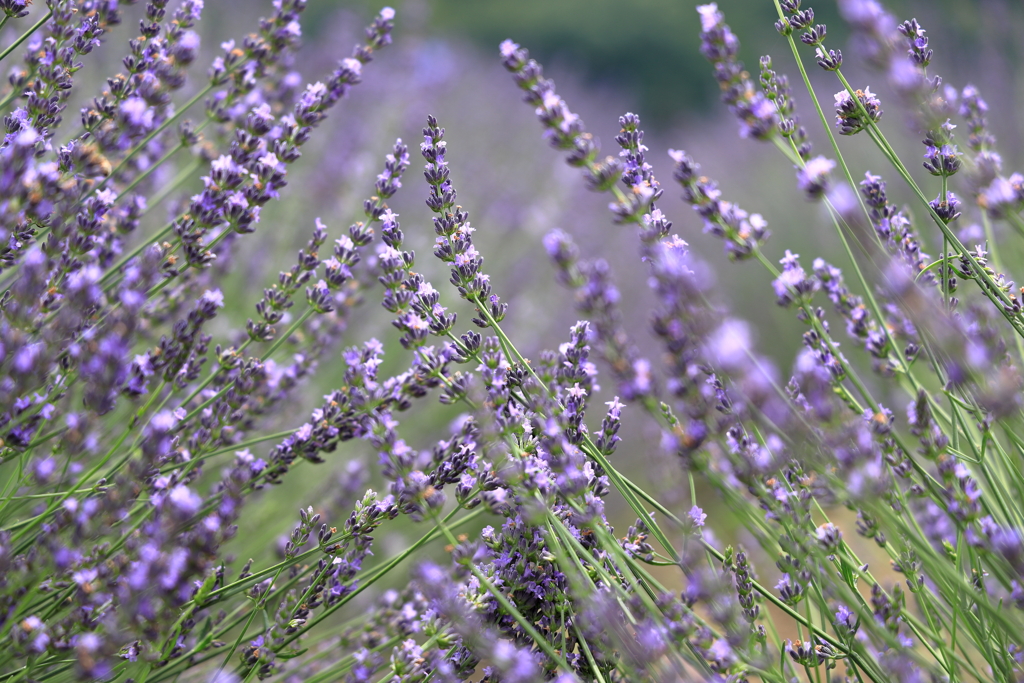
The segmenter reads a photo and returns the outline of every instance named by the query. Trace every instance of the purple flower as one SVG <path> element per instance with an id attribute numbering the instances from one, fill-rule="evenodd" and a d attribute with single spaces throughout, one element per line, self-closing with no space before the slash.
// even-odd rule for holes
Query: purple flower
<path id="1" fill-rule="evenodd" d="M 775 105 L 766 98 L 759 89 L 754 88 L 746 71 L 736 57 L 739 50 L 739 41 L 726 23 L 716 3 L 696 7 L 701 19 L 701 53 L 715 65 L 715 76 L 722 90 L 722 99 L 741 123 L 740 136 L 765 140 L 770 139 L 779 132 L 780 120 Z"/>
<path id="2" fill-rule="evenodd" d="M 797 178 L 798 187 L 807 194 L 810 199 L 815 200 L 821 198 L 829 188 L 831 181 L 830 174 L 836 165 L 835 161 L 822 156 L 817 156 L 807 161 L 804 165 L 798 169 Z"/>
<path id="3" fill-rule="evenodd" d="M 953 192 L 947 191 L 945 198 L 941 194 L 929 202 L 929 206 L 944 223 L 948 224 L 957 219 L 961 214 L 959 208 L 961 202 Z"/>
<path id="4" fill-rule="evenodd" d="M 817 290 L 821 284 L 815 276 L 809 276 L 799 264 L 799 255 L 793 254 L 787 249 L 786 256 L 779 261 L 783 266 L 783 271 L 772 283 L 776 295 L 777 303 L 781 306 L 787 307 L 796 302 L 803 302 L 806 296 Z"/>
<path id="5" fill-rule="evenodd" d="M 980 205 L 984 207 L 993 218 L 1002 218 L 1011 213 L 1018 213 L 1024 205 L 1024 192 L 1021 191 L 1024 186 L 1024 179 L 1018 173 L 1008 179 L 998 176 L 993 179 L 981 192 L 978 200 Z"/>
<path id="6" fill-rule="evenodd" d="M 167 496 L 167 500 L 173 507 L 177 511 L 182 515 L 187 517 L 195 514 L 200 508 L 203 502 L 202 498 L 192 491 L 187 486 L 179 485 L 171 489 Z"/>
<path id="7" fill-rule="evenodd" d="M 881 118 L 882 112 L 878 98 L 868 88 L 855 91 L 856 99 L 845 89 L 835 93 L 836 126 L 842 135 L 853 135 L 867 128 Z"/>
<path id="8" fill-rule="evenodd" d="M 148 131 L 153 126 L 155 113 L 141 97 L 131 97 L 121 103 L 120 110 L 130 125 L 137 127 L 142 132 Z"/>
<path id="9" fill-rule="evenodd" d="M 835 552 L 837 549 L 842 538 L 842 533 L 833 523 L 826 523 L 817 527 L 815 534 L 818 543 L 828 552 Z"/>

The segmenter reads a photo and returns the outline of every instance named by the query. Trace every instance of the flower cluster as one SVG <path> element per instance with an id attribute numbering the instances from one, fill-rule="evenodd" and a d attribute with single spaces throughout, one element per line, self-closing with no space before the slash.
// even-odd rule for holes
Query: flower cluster
<path id="1" fill-rule="evenodd" d="M 768 140 L 779 132 L 780 120 L 775 104 L 761 92 L 756 90 L 741 62 L 737 59 L 739 40 L 724 21 L 724 15 L 719 11 L 716 2 L 697 7 L 701 24 L 701 52 L 714 66 L 714 74 L 723 92 L 722 99 L 741 123 L 740 136 Z"/>
<path id="2" fill-rule="evenodd" d="M 721 193 L 715 182 L 700 174 L 700 166 L 682 150 L 669 150 L 669 155 L 675 163 L 673 176 L 683 188 L 683 198 L 704 220 L 704 232 L 724 239 L 726 253 L 732 259 L 743 259 L 752 255 L 768 238 L 767 221 L 759 214 L 749 214 L 734 203 L 720 199 Z"/>
<path id="3" fill-rule="evenodd" d="M 848 91 L 843 90 L 835 94 L 836 127 L 841 135 L 853 135 L 867 128 L 881 118 L 882 112 L 879 99 L 871 93 L 870 87 L 862 91 L 858 90 L 852 97 Z"/>

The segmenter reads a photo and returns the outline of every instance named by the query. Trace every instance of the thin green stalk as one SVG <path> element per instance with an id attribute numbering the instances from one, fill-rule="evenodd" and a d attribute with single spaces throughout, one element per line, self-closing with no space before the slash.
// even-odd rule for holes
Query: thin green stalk
<path id="1" fill-rule="evenodd" d="M 1000 253 L 1001 251 L 1001 246 L 995 237 L 991 221 L 988 215 L 988 212 L 983 210 L 980 216 L 986 240 L 986 245 L 991 263 L 996 272 L 1006 272 L 1003 263 Z M 1024 340 L 1018 335 L 1013 335 L 1013 337 L 1017 351 L 1017 361 L 1024 363 Z"/>
<path id="2" fill-rule="evenodd" d="M 193 106 L 215 89 L 216 85 L 210 82 L 170 116 L 163 121 L 153 130 L 132 147 L 128 152 L 104 179 L 95 185 L 86 196 L 87 197 L 105 187 L 110 178 L 114 178 L 134 156 L 144 149 L 157 137 L 175 123 Z"/>
<path id="3" fill-rule="evenodd" d="M 846 180 L 856 196 L 862 211 L 870 224 L 870 213 L 860 193 L 856 191 L 857 185 L 853 178 L 852 174 L 842 155 L 828 119 L 823 110 L 811 83 L 805 67 L 799 53 L 795 40 L 789 35 L 787 41 L 799 70 L 805 87 L 809 94 L 817 114 Z M 784 19 L 784 14 L 778 0 L 773 0 L 779 17 Z M 879 235 L 874 233 L 879 246 L 884 248 Z"/>
<path id="4" fill-rule="evenodd" d="M 16 88 L 12 88 L 0 101 L 0 110 L 2 110 L 12 101 L 24 92 L 20 89 Z M 34 76 L 34 69 L 29 73 Z"/>
<path id="5" fill-rule="evenodd" d="M 265 569 L 214 590 L 209 593 L 198 608 L 204 608 L 241 592 L 258 583 L 266 576 L 275 575 L 272 585 L 283 570 L 301 563 L 316 555 L 323 554 L 323 550 L 317 547 Z"/>
<path id="6" fill-rule="evenodd" d="M 212 680 L 217 680 L 221 673 L 229 664 L 232 657 L 243 640 L 257 613 L 261 611 L 262 609 L 260 600 L 256 600 L 252 610 L 251 609 L 246 622 L 232 646 L 228 648 L 224 658 L 213 677 Z M 271 583 L 272 586 L 280 574 L 280 570 Z"/>
<path id="7" fill-rule="evenodd" d="M 304 683 L 325 683 L 338 681 L 342 679 L 341 675 L 348 671 L 356 659 L 353 655 L 349 655 L 338 663 L 326 669 L 307 679 Z M 402 636 L 396 636 L 369 650 L 370 652 L 377 653 L 393 648 L 404 639 Z"/>
<path id="8" fill-rule="evenodd" d="M 285 438 L 295 433 L 296 429 L 290 429 L 249 439 L 235 444 L 193 457 L 190 461 L 168 465 L 160 469 L 161 474 L 169 473 L 192 463 L 201 462 L 222 454 L 238 451 L 263 442 Z"/>
<path id="9" fill-rule="evenodd" d="M 1020 236 L 1024 236 L 1024 219 L 1022 219 L 1020 215 L 1011 211 L 1006 213 L 1006 220 Z"/>
<path id="10" fill-rule="evenodd" d="M 975 258 L 963 245 L 930 205 L 927 198 L 913 179 L 876 123 L 869 115 L 857 96 L 856 92 L 848 82 L 840 69 L 836 69 L 835 74 L 858 107 L 861 115 L 868 124 L 869 135 L 922 203 L 947 240 L 959 254 L 970 262 L 974 271 L 987 287 L 981 287 L 986 296 L 992 301 L 1020 335 L 1024 336 L 1024 323 L 1018 314 L 1012 315 L 1003 307 L 1010 304 L 1008 297 L 998 288 L 992 278 L 981 267 Z M 814 94 L 793 37 L 789 35 L 787 39 L 804 80 L 805 85 L 815 103 L 817 111 L 838 155 L 839 151 L 826 118 Z M 778 0 L 773 0 L 779 17 L 783 18 L 784 14 Z M 851 186 L 855 187 L 847 168 L 842 164 Z M 945 194 L 941 198 L 945 202 Z"/>
<path id="11" fill-rule="evenodd" d="M 441 532 L 436 526 L 404 550 L 394 556 L 377 568 L 366 578 L 359 581 L 357 588 L 333 605 L 323 611 L 317 616 L 307 621 L 304 628 L 286 637 L 281 647 L 286 646 L 329 617 L 335 612 L 377 581 L 422 547 L 439 536 Z M 454 529 L 470 522 L 487 511 L 482 505 L 456 521 L 451 523 L 449 529 Z M 443 520 L 448 524 L 461 508 L 455 507 Z"/>
<path id="12" fill-rule="evenodd" d="M 138 215 L 140 219 L 162 203 L 165 198 L 177 190 L 190 179 L 203 162 L 202 157 L 196 157 L 192 162 L 179 172 L 171 182 L 167 184 L 147 202 L 146 208 Z M 143 171 L 127 186 L 119 191 L 118 198 L 126 196 L 148 177 L 155 172 L 181 150 L 185 148 L 184 144 L 179 144 Z M 123 257 L 109 270 L 100 277 L 102 283 L 109 273 L 124 274 L 120 267 L 152 242 L 147 241 L 127 256 Z M 39 243 L 53 230 L 53 226 L 45 226 L 36 233 L 34 239 Z M 65 213 L 74 214 L 81 206 L 91 193 L 82 196 L 82 198 Z"/>
<path id="13" fill-rule="evenodd" d="M 837 649 L 848 654 L 852 658 L 863 666 L 860 656 L 840 641 L 826 632 L 807 623 L 803 615 L 789 607 L 771 591 L 756 581 L 752 581 L 753 588 L 765 599 L 797 622 L 809 628 L 815 636 L 828 643 Z M 666 508 L 652 496 L 620 473 L 620 479 L 638 496 L 642 498 L 657 511 L 684 529 L 688 525 Z M 725 555 L 712 545 L 702 538 L 701 542 L 704 547 L 717 561 L 721 562 L 725 561 Z M 876 678 L 876 675 L 865 669 L 869 677 L 877 683 L 886 680 L 884 676 Z M 652 518 L 651 525 L 658 526 Z"/>
<path id="14" fill-rule="evenodd" d="M 943 306 L 952 310 L 952 305 L 950 291 L 950 270 L 949 266 L 946 262 L 948 251 L 948 240 L 944 234 L 942 244 L 942 255 L 943 265 L 940 269 L 940 276 L 942 280 Z M 941 196 L 944 198 L 948 196 L 948 180 L 946 175 L 941 176 Z"/>
<path id="15" fill-rule="evenodd" d="M 640 519 L 645 519 L 647 514 L 643 507 L 627 488 L 616 481 L 619 476 L 617 471 L 611 467 L 604 455 L 594 445 L 589 436 L 585 436 L 584 450 L 604 468 L 617 489 Z M 514 345 L 491 315 L 489 308 L 477 299 L 473 299 L 478 310 L 495 332 L 503 346 L 509 350 L 514 358 L 525 368 L 541 388 L 547 390 L 551 398 L 555 398 L 550 389 L 546 387 L 524 356 L 518 351 Z M 660 544 L 676 558 L 677 555 L 672 545 L 656 525 L 652 529 L 653 534 Z"/>
<path id="16" fill-rule="evenodd" d="M 885 519 L 895 528 L 900 529 L 917 554 L 922 566 L 930 567 L 929 577 L 941 588 L 951 593 L 955 588 L 964 590 L 975 597 L 975 604 L 979 609 L 979 615 L 983 615 L 999 623 L 1000 627 L 1009 632 L 1021 632 L 1024 626 L 1019 616 L 1007 610 L 1002 610 L 991 604 L 983 594 L 979 593 L 969 581 L 959 572 L 952 571 L 946 559 L 935 550 L 919 530 L 914 530 L 883 505 L 874 502 L 869 510 L 877 519 Z M 968 552 L 973 555 L 973 549 L 968 543 Z M 1018 618 L 1012 620 L 1010 614 Z M 974 568 L 979 568 L 975 561 Z"/>
<path id="17" fill-rule="evenodd" d="M 316 311 L 310 307 L 297 319 L 293 323 L 285 333 L 278 338 L 275 342 L 262 356 L 262 360 L 267 360 L 280 345 L 290 337 Z M 180 420 L 179 424 L 183 425 L 225 394 L 232 389 L 232 385 L 228 384 L 215 394 L 199 405 Z M 189 400 L 196 395 L 204 388 L 215 379 L 219 371 L 219 369 L 211 373 L 207 378 L 193 393 Z M 243 349 L 249 344 L 248 340 L 241 349 Z"/>
<path id="18" fill-rule="evenodd" d="M 845 360 L 830 335 L 823 327 L 814 310 L 805 302 L 798 298 L 799 305 L 803 310 L 809 324 L 819 336 L 842 367 L 845 374 L 854 385 L 860 395 L 874 412 L 878 412 L 878 407 L 870 392 L 859 376 Z M 753 252 L 755 256 L 774 278 L 778 278 L 781 274 L 778 270 L 764 255 L 759 248 L 755 248 Z"/>
<path id="19" fill-rule="evenodd" d="M 120 447 L 127 438 L 130 431 L 126 429 L 115 443 L 99 461 L 79 479 L 78 483 L 64 493 L 42 513 L 28 520 L 23 520 L 5 529 L 9 531 L 28 526 L 13 537 L 12 541 L 16 542 L 32 531 L 36 524 L 42 523 L 44 519 L 61 505 L 68 498 L 75 493 L 103 467 Z"/>
<path id="20" fill-rule="evenodd" d="M 9 46 L 0 53 L 0 62 L 4 59 L 14 50 L 19 46 L 48 21 L 52 14 L 52 10 L 48 9 L 44 15 L 39 20 L 20 36 Z"/>
<path id="21" fill-rule="evenodd" d="M 986 286 L 981 288 L 983 292 L 997 307 L 1014 328 L 1018 335 L 1024 336 L 1024 327 L 1019 314 L 1012 314 L 1003 307 L 1012 305 L 1010 300 L 972 254 L 930 205 L 929 201 L 901 161 L 877 125 L 869 119 L 871 138 L 886 155 L 894 167 L 923 205 L 948 242 L 953 245 L 955 251 L 971 264 L 973 273 L 983 281 Z M 838 69 L 836 73 L 849 92 L 855 92 Z"/>
<path id="22" fill-rule="evenodd" d="M 99 283 L 104 286 L 104 291 L 108 292 L 118 283 L 109 284 L 109 278 L 114 276 L 123 274 L 123 267 L 130 261 L 135 258 L 145 250 L 174 230 L 175 221 L 172 220 L 151 236 L 147 238 L 132 250 L 123 256 L 116 263 L 99 278 Z"/>
<path id="23" fill-rule="evenodd" d="M 590 646 L 580 630 L 580 626 L 572 620 L 572 629 L 582 650 L 595 679 L 601 683 L 605 682 L 593 654 L 590 650 Z M 565 546 L 567 551 L 569 547 L 559 531 L 551 523 L 550 519 L 553 515 L 550 510 L 547 510 L 549 520 L 546 524 L 550 535 L 559 539 L 559 544 L 547 544 L 560 557 L 563 551 L 557 546 Z M 587 572 L 582 563 L 579 556 L 574 553 L 567 553 L 570 563 L 575 565 L 581 577 L 586 578 Z M 577 584 L 577 590 L 582 592 L 582 581 L 574 574 L 566 570 L 565 574 L 571 584 Z M 565 651 L 565 645 L 563 641 L 561 650 Z"/>

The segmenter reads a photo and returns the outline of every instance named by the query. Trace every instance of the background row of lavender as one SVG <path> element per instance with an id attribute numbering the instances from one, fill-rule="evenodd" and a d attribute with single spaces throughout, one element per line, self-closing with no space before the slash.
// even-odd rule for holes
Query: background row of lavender
<path id="1" fill-rule="evenodd" d="M 658 148 L 635 114 L 606 115 L 611 98 L 580 93 L 579 107 L 603 119 L 606 148 L 575 111 L 525 49 L 507 39 L 488 67 L 473 52 L 428 37 L 422 6 L 412 4 L 406 37 L 387 7 L 360 33 L 342 16 L 326 44 L 299 49 L 309 11 L 304 0 L 277 0 L 234 41 L 212 28 L 228 4 L 0 1 L 0 57 L 10 71 L 0 158 L 0 679 L 5 680 L 645 680 L 1020 680 L 1024 483 L 1019 372 L 1024 316 L 1011 272 L 1024 226 L 1024 182 L 995 138 L 979 88 L 936 77 L 927 33 L 916 20 L 900 22 L 872 0 L 841 0 L 846 50 L 799 0 L 775 2 L 774 57 L 744 69 L 738 40 L 716 4 L 698 6 L 692 29 L 741 135 L 726 141 L 723 123 L 666 135 L 689 151 Z M 542 155 L 531 110 L 553 150 Z M 729 173 L 722 188 L 705 172 Z M 338 56 L 341 36 L 356 48 Z"/>

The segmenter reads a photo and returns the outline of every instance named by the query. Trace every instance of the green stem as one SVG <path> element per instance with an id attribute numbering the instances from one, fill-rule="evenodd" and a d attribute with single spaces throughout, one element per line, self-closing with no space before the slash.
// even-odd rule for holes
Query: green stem
<path id="1" fill-rule="evenodd" d="M 280 645 L 281 649 L 309 631 L 365 590 L 422 547 L 439 536 L 442 532 L 436 527 L 425 534 L 410 546 L 387 561 L 365 579 L 358 582 L 358 587 L 341 600 L 323 611 L 316 617 L 307 621 L 303 628 L 287 637 Z M 451 530 L 468 523 L 486 512 L 485 508 L 481 506 L 466 515 L 450 525 Z M 449 522 L 461 508 L 455 508 L 444 518 L 444 522 Z"/>
<path id="2" fill-rule="evenodd" d="M 981 288 L 986 295 L 1012 325 L 1019 335 L 1024 336 L 1024 327 L 1018 314 L 1012 314 L 1003 307 L 1012 305 L 1011 301 L 969 250 L 962 244 L 956 235 L 930 205 L 929 201 L 893 149 L 875 122 L 866 117 L 866 111 L 864 115 L 870 123 L 871 138 L 889 159 L 894 167 L 923 205 L 948 242 L 953 245 L 955 251 L 971 264 L 973 273 L 983 281 L 986 286 Z M 836 75 L 852 96 L 855 92 L 838 69 Z"/>
<path id="3" fill-rule="evenodd" d="M 804 85 L 810 96 L 823 128 L 829 140 L 834 153 L 846 179 L 857 198 L 862 211 L 870 224 L 870 213 L 863 198 L 857 190 L 857 185 L 854 180 L 852 174 L 841 153 L 837 141 L 827 118 L 811 84 L 793 36 L 789 35 L 787 39 L 802 78 Z M 784 18 L 784 14 L 778 0 L 774 0 L 779 18 Z M 879 234 L 874 233 L 878 246 L 883 247 Z M 852 96 L 858 101 L 854 92 Z"/>
<path id="4" fill-rule="evenodd" d="M 26 40 L 46 22 L 52 15 L 52 10 L 47 10 L 47 12 L 32 26 L 18 38 L 9 46 L 0 53 L 0 62 L 4 59 L 14 50 Z"/>
<path id="5" fill-rule="evenodd" d="M 222 672 L 229 664 L 232 656 L 237 650 L 256 615 L 262 608 L 258 600 L 250 612 L 246 622 L 234 643 L 227 651 L 224 659 L 211 680 L 217 680 Z M 271 587 L 275 581 L 280 574 L 280 570 L 272 582 Z"/>

